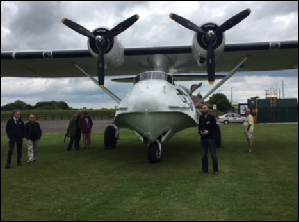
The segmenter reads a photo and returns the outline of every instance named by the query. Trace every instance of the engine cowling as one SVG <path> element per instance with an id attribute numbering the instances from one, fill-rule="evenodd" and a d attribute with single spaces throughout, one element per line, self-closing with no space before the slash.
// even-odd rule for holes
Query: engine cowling
<path id="1" fill-rule="evenodd" d="M 114 38 L 108 38 L 103 48 L 104 50 L 105 63 L 105 67 L 110 67 L 108 66 L 115 68 L 119 67 L 124 61 L 124 48 L 120 41 L 119 41 L 117 37 L 112 37 Z M 99 50 L 95 39 L 88 38 L 88 49 L 94 58 L 97 59 Z M 105 27 L 100 27 L 95 29 L 92 33 L 96 36 L 102 36 L 106 35 L 107 32 L 108 34 L 109 29 Z"/>
<path id="2" fill-rule="evenodd" d="M 208 43 L 206 39 L 205 34 L 199 33 L 195 33 L 193 37 L 192 46 L 192 52 L 193 56 L 196 61 L 196 62 L 199 67 L 203 67 L 206 66 L 207 51 L 208 47 Z M 214 39 L 213 46 L 215 54 L 215 55 L 216 60 L 218 56 L 224 51 L 225 41 L 225 33 L 221 33 Z M 214 23 L 210 22 L 208 22 L 200 26 L 203 31 L 208 32 L 209 30 L 213 30 L 215 32 L 218 27 L 218 25 Z"/>

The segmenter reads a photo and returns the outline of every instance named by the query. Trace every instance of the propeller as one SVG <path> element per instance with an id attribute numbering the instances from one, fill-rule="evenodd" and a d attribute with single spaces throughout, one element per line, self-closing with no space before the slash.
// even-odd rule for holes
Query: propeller
<path id="1" fill-rule="evenodd" d="M 208 30 L 207 32 L 203 31 L 200 27 L 188 20 L 180 16 L 173 13 L 170 14 L 170 18 L 181 25 L 199 34 L 204 34 L 205 38 L 206 39 L 208 44 L 207 55 L 206 62 L 207 60 L 207 66 L 208 80 L 211 85 L 214 84 L 215 78 L 215 59 L 214 44 L 217 36 L 222 35 L 222 32 L 223 33 L 239 23 L 244 19 L 251 13 L 251 9 L 246 9 L 241 12 L 230 18 L 217 28 L 215 32 L 212 30 Z"/>
<path id="2" fill-rule="evenodd" d="M 95 40 L 98 50 L 97 69 L 98 80 L 100 87 L 104 87 L 104 80 L 105 76 L 104 71 L 105 62 L 104 59 L 105 49 L 105 45 L 109 38 L 111 38 L 115 37 L 124 31 L 131 26 L 139 19 L 139 15 L 135 14 L 117 25 L 109 31 L 103 36 L 96 36 L 91 32 L 84 27 L 66 18 L 62 19 L 62 23 L 65 24 L 65 25 L 78 33 L 87 37 Z"/>

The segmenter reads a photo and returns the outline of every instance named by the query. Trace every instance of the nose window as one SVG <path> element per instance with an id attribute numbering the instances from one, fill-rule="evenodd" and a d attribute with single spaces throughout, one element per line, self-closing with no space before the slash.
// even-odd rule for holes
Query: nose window
<path id="1" fill-rule="evenodd" d="M 157 79 L 166 81 L 170 83 L 171 84 L 173 84 L 173 78 L 172 76 L 162 72 L 158 72 L 154 71 L 152 72 L 147 72 L 137 75 L 134 80 L 134 84 L 138 83 L 140 81 L 150 80 Z"/>

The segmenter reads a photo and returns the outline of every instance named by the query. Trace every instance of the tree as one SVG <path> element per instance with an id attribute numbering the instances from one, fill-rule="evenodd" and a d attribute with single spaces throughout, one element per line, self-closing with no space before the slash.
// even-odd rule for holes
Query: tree
<path id="1" fill-rule="evenodd" d="M 59 109 L 69 109 L 69 107 L 67 103 L 63 101 L 59 101 L 61 102 L 58 102 L 57 107 Z"/>
<path id="2" fill-rule="evenodd" d="M 216 104 L 217 106 L 217 110 L 225 112 L 226 111 L 231 110 L 231 105 L 229 101 L 225 95 L 220 93 L 218 93 L 214 94 L 211 98 L 210 96 L 209 103 L 210 104 Z"/>

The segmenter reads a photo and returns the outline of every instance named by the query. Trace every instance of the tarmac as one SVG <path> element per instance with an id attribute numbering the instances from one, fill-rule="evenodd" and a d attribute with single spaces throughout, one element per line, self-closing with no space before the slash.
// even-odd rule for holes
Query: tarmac
<path id="1" fill-rule="evenodd" d="M 47 121 L 38 121 L 38 122 L 40 125 L 43 133 L 66 132 L 70 121 L 69 120 L 49 121 L 51 120 Z M 93 120 L 93 126 L 92 131 L 105 131 L 106 127 L 110 125 L 115 125 L 111 122 L 114 120 Z M 6 134 L 6 122 L 1 122 L 1 134 Z"/>

